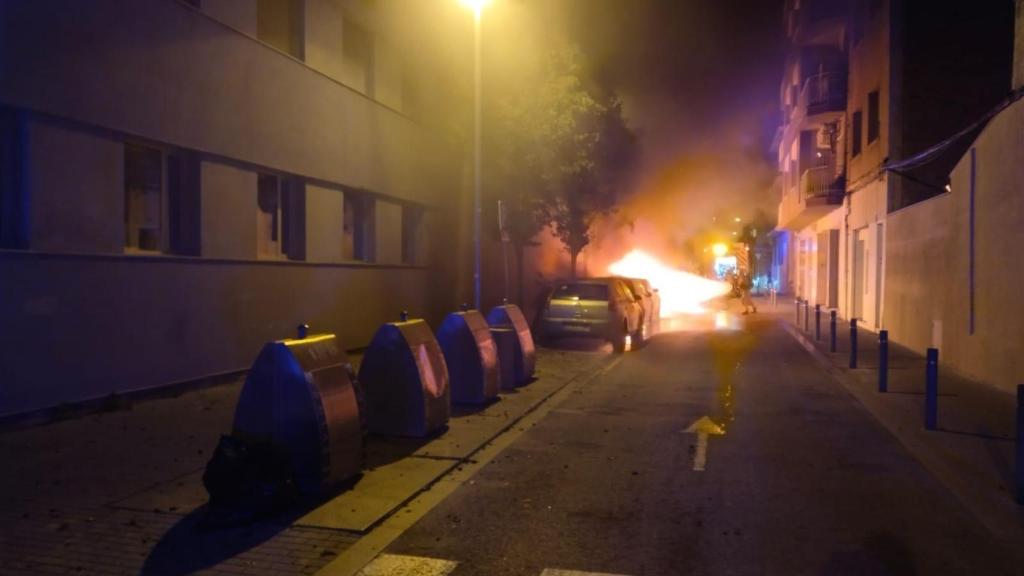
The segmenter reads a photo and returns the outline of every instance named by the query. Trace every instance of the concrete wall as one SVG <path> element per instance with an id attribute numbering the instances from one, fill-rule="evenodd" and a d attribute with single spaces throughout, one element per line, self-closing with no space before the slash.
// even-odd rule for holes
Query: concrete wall
<path id="1" fill-rule="evenodd" d="M 970 308 L 970 225 L 971 155 L 970 150 L 958 163 L 951 176 L 953 199 L 952 240 L 946 256 L 950 270 L 945 281 L 949 287 L 950 299 L 946 307 L 943 358 L 962 371 L 1009 390 L 1024 379 L 1024 357 L 1021 353 L 1021 344 L 1024 340 L 1024 302 L 1017 273 L 1021 267 L 1020 247 L 1024 241 L 1021 223 L 1024 219 L 1024 196 L 1021 192 L 1024 181 L 1024 164 L 1020 160 L 1024 155 L 1024 101 L 1019 101 L 990 122 L 971 147 L 975 150 L 974 185 L 975 204 L 974 297 L 975 327 L 972 335 L 969 328 Z"/>
<path id="2" fill-rule="evenodd" d="M 257 174 L 231 166 L 215 162 L 204 161 L 201 165 L 201 229 L 202 255 L 209 258 L 251 260 L 257 258 Z"/>
<path id="3" fill-rule="evenodd" d="M 249 367 L 264 342 L 293 335 L 295 325 L 307 321 L 315 331 L 336 332 L 346 349 L 366 345 L 380 322 L 395 318 L 401 308 L 426 317 L 436 326 L 444 310 L 432 304 L 430 292 L 423 287 L 433 280 L 428 270 L 397 267 L 357 267 L 269 262 L 235 262 L 169 257 L 43 256 L 5 252 L 0 260 L 0 276 L 6 280 L 0 284 L 0 316 L 5 320 L 0 342 L 0 416 L 137 389 L 148 388 Z"/>
<path id="4" fill-rule="evenodd" d="M 30 179 L 32 189 L 31 244 L 41 250 L 86 253 L 119 253 L 124 251 L 125 237 L 123 219 L 124 190 L 123 181 L 124 145 L 93 134 L 64 130 L 49 123 L 36 121 L 30 123 L 28 148 Z"/>
<path id="5" fill-rule="evenodd" d="M 951 174 L 951 192 L 893 213 L 889 217 L 885 318 L 892 340 L 921 351 L 928 346 L 939 346 L 941 361 L 959 371 L 1010 391 L 1024 379 L 1024 359 L 1020 347 L 1024 339 L 1024 305 L 1016 272 L 1021 266 L 1020 247 L 1024 241 L 1020 223 L 1024 218 L 1024 197 L 1021 193 L 1024 165 L 1018 160 L 1024 156 L 1024 101 L 1019 101 L 991 121 L 972 146 L 974 153 L 973 169 L 970 149 Z M 970 201 L 972 186 L 974 191 L 974 252 L 970 251 L 971 225 Z M 974 326 L 971 330 L 972 284 Z M 972 258 L 974 263 L 973 283 L 970 270 Z"/>
<path id="6" fill-rule="evenodd" d="M 33 230 L 27 251 L 0 250 L 0 416 L 137 389 L 145 389 L 249 367 L 264 341 L 289 336 L 300 321 L 318 330 L 337 332 L 345 348 L 365 347 L 377 327 L 404 309 L 437 323 L 467 292 L 463 265 L 457 260 L 465 191 L 462 160 L 444 141 L 399 113 L 347 87 L 318 70 L 255 41 L 255 0 L 206 0 L 202 12 L 170 0 L 97 0 L 89 3 L 43 0 L 0 3 L 0 105 L 24 112 L 28 119 L 29 199 Z M 124 142 L 134 142 L 199 159 L 200 257 L 124 254 Z M 306 182 L 306 262 L 256 261 L 257 175 L 262 171 Z M 381 205 L 374 215 L 377 263 L 339 262 L 344 190 L 358 192 Z M 401 204 L 422 205 L 438 223 L 431 244 L 441 247 L 424 258 L 423 266 L 401 266 Z M 316 9 L 329 0 L 306 0 L 307 8 Z"/>
<path id="7" fill-rule="evenodd" d="M 257 0 L 203 0 L 200 5 L 203 12 L 243 33 L 253 37 L 257 37 Z"/>
<path id="8" fill-rule="evenodd" d="M 438 205 L 452 189 L 431 184 L 458 176 L 458 159 L 444 143 L 406 118 L 307 66 L 229 28 L 201 12 L 167 0 L 68 2 L 57 0 L 0 3 L 0 103 L 40 111 L 216 155 L 237 158 L 285 172 L 366 189 L 395 197 Z"/>
<path id="9" fill-rule="evenodd" d="M 402 264 L 402 207 L 394 203 L 378 201 L 375 208 L 376 224 L 376 257 L 375 262 L 382 264 Z"/>
<path id="10" fill-rule="evenodd" d="M 890 214 L 887 220 L 887 232 L 885 301 L 887 306 L 884 327 L 889 330 L 891 339 L 915 350 L 922 351 L 931 346 L 945 347 L 942 342 L 936 342 L 943 331 L 948 294 L 954 279 L 950 277 L 949 247 L 953 199 L 951 194 L 944 194 Z"/>
<path id="11" fill-rule="evenodd" d="M 313 185 L 306 185 L 306 260 L 312 262 L 342 262 L 343 228 L 343 208 L 344 196 L 342 192 Z"/>
<path id="12" fill-rule="evenodd" d="M 1015 47 L 1014 50 L 1014 63 L 1013 86 L 1015 90 L 1024 87 L 1024 0 L 1017 0 L 1016 5 Z"/>

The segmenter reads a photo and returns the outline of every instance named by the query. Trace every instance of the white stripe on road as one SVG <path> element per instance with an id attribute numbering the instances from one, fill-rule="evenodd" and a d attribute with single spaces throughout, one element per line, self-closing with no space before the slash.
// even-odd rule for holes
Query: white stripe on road
<path id="1" fill-rule="evenodd" d="M 542 576 L 624 576 L 621 574 L 609 574 L 602 572 L 582 572 L 579 570 L 557 570 L 553 568 L 545 568 L 541 575 Z"/>
<path id="2" fill-rule="evenodd" d="M 361 576 L 444 576 L 451 573 L 459 564 L 455 561 L 403 555 L 382 554 L 367 565 L 357 574 Z"/>

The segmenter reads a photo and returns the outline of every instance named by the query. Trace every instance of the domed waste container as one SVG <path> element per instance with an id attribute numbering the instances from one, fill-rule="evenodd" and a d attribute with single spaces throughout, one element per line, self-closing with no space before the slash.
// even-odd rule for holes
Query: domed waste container
<path id="1" fill-rule="evenodd" d="M 291 477 L 299 491 L 305 494 L 320 494 L 360 471 L 363 448 L 363 433 L 356 387 L 350 363 L 333 334 L 321 334 L 266 343 L 249 372 L 239 398 L 234 417 L 233 436 L 249 442 L 268 443 L 286 457 Z"/>
<path id="2" fill-rule="evenodd" d="M 499 381 L 497 349 L 488 325 L 482 314 L 475 310 L 450 313 L 442 323 L 437 332 L 437 339 L 442 350 L 449 374 L 452 402 L 460 404 L 483 404 L 496 398 L 499 391 Z"/>
<path id="3" fill-rule="evenodd" d="M 425 437 L 446 427 L 450 414 L 450 394 L 448 370 L 440 347 L 426 322 L 419 319 L 384 324 L 378 330 L 366 351 L 360 367 L 359 380 L 364 391 L 368 425 L 371 432 L 385 435 Z"/>
<path id="4" fill-rule="evenodd" d="M 514 374 L 516 385 L 523 385 L 529 382 L 535 372 L 536 352 L 534 343 L 530 329 L 525 317 L 519 307 L 513 304 L 506 304 L 493 308 L 487 315 L 487 321 L 492 328 L 512 328 L 516 333 L 515 348 L 513 352 Z"/>

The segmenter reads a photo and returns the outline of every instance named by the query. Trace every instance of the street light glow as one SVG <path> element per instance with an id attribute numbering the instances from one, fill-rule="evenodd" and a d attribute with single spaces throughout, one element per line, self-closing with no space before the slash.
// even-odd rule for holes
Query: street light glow
<path id="1" fill-rule="evenodd" d="M 471 9 L 478 15 L 480 14 L 482 10 L 491 0 L 460 0 L 460 3 L 467 7 Z"/>
<path id="2" fill-rule="evenodd" d="M 712 251 L 715 256 L 718 257 L 724 256 L 728 251 L 727 245 L 723 243 L 717 243 L 712 246 Z"/>

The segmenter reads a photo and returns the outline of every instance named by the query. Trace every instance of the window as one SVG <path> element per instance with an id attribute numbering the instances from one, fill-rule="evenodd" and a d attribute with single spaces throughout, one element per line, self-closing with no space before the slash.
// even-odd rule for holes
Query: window
<path id="1" fill-rule="evenodd" d="M 417 255 L 420 244 L 422 220 L 423 212 L 421 208 L 412 206 L 402 206 L 402 263 L 410 265 L 417 264 Z"/>
<path id="2" fill-rule="evenodd" d="M 305 256 L 305 197 L 303 184 L 295 180 L 261 173 L 258 179 L 257 202 L 257 257 L 263 259 L 275 259 L 286 258 L 294 260 L 302 260 Z"/>
<path id="3" fill-rule="evenodd" d="M 173 152 L 166 156 L 167 176 L 167 203 L 169 238 L 169 251 L 174 254 L 194 256 L 199 256 L 201 252 L 200 187 L 200 174 L 199 159 L 195 154 L 187 152 Z"/>
<path id="4" fill-rule="evenodd" d="M 870 93 L 868 97 L 868 114 L 867 137 L 868 143 L 873 142 L 879 138 L 880 130 L 879 92 L 877 90 Z"/>
<path id="5" fill-rule="evenodd" d="M 346 193 L 343 204 L 344 213 L 343 218 L 343 240 L 342 255 L 344 259 L 372 262 L 375 258 L 375 209 L 373 199 L 362 195 Z"/>
<path id="6" fill-rule="evenodd" d="M 364 28 L 347 18 L 343 22 L 342 38 L 343 50 L 343 63 L 345 71 L 345 82 L 369 96 L 374 97 L 374 60 L 373 35 Z"/>
<path id="7" fill-rule="evenodd" d="M 124 206 L 125 248 L 130 251 L 148 251 L 157 252 L 162 250 L 163 157 L 160 150 L 131 144 L 125 144 L 125 187 Z"/>
<path id="8" fill-rule="evenodd" d="M 16 114 L 0 109 L 0 248 L 11 249 L 23 249 L 28 247 L 28 220 L 26 191 L 22 177 L 23 145 L 24 132 Z"/>
<path id="9" fill-rule="evenodd" d="M 258 0 L 257 7 L 257 39 L 275 48 L 300 60 L 304 60 L 304 7 L 303 0 Z"/>
<path id="10" fill-rule="evenodd" d="M 860 154 L 862 145 L 862 111 L 857 111 L 853 113 L 852 122 L 852 131 L 851 154 L 854 158 Z"/>

